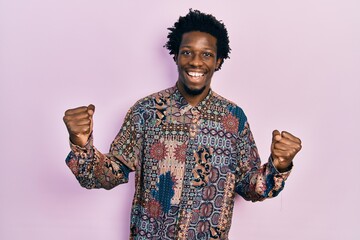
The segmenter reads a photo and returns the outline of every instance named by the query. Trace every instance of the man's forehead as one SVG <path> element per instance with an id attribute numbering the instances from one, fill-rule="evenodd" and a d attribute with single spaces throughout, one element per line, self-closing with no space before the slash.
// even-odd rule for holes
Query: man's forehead
<path id="1" fill-rule="evenodd" d="M 200 44 L 207 45 L 210 47 L 215 47 L 216 49 L 217 38 L 212 35 L 206 32 L 196 31 L 190 31 L 192 32 L 187 32 L 182 35 L 182 37 L 180 45 L 183 46 L 196 43 L 196 44 Z"/>

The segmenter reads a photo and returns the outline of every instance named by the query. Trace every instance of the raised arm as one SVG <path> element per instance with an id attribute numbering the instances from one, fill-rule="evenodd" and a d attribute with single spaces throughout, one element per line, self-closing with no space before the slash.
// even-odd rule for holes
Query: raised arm
<path id="1" fill-rule="evenodd" d="M 301 149 L 301 140 L 285 132 L 283 132 L 280 137 L 276 129 L 273 133 L 273 137 L 271 147 L 271 155 L 268 160 L 268 162 L 262 165 L 255 142 L 248 123 L 246 122 L 238 143 L 239 153 L 239 173 L 240 177 L 235 189 L 244 199 L 252 201 L 261 201 L 265 199 L 277 196 L 284 186 L 286 180 L 289 175 L 292 168 L 292 161 L 297 152 Z"/>
<path id="2" fill-rule="evenodd" d="M 70 143 L 71 151 L 66 159 L 66 163 L 82 186 L 86 188 L 101 188 L 110 189 L 120 184 L 128 181 L 128 175 L 130 171 L 134 171 L 139 157 L 141 145 L 140 134 L 138 132 L 138 124 L 136 124 L 131 109 L 127 114 L 122 127 L 112 144 L 108 154 L 104 154 L 97 150 L 93 145 L 92 128 L 93 130 L 93 116 L 95 108 L 92 104 L 87 107 L 81 107 L 67 110 L 63 119 L 70 135 Z"/>

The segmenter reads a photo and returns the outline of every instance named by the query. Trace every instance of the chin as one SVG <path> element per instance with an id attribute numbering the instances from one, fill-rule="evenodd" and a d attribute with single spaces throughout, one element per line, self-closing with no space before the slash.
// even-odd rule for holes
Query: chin
<path id="1" fill-rule="evenodd" d="M 202 94 L 206 88 L 206 86 L 204 86 L 200 88 L 189 88 L 188 86 L 184 85 L 184 90 L 185 90 L 187 94 L 195 96 L 198 95 Z"/>

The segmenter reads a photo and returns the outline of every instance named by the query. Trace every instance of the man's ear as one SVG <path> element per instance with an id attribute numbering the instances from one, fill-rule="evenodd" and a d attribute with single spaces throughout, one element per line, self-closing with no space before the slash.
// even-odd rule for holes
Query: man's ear
<path id="1" fill-rule="evenodd" d="M 176 53 L 173 57 L 174 60 L 177 66 L 178 63 L 178 55 Z"/>
<path id="2" fill-rule="evenodd" d="M 216 61 L 216 66 L 215 70 L 218 71 L 220 66 L 223 61 L 223 59 L 222 58 L 218 58 Z"/>

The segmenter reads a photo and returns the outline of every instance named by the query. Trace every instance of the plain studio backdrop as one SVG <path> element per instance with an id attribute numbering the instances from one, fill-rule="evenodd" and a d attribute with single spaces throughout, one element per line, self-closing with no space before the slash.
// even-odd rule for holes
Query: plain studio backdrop
<path id="1" fill-rule="evenodd" d="M 62 117 L 66 109 L 92 103 L 96 106 L 94 133 L 96 146 L 103 152 L 107 152 L 122 123 L 126 112 L 139 98 L 174 85 L 177 78 L 177 70 L 172 58 L 164 47 L 169 27 L 190 8 L 213 14 L 225 23 L 228 28 L 232 53 L 219 72 L 215 73 L 212 84 L 213 90 L 240 105 L 247 114 L 263 163 L 270 154 L 271 133 L 273 129 L 287 130 L 303 139 L 303 149 L 295 159 L 294 168 L 282 193 L 276 198 L 257 203 L 247 202 L 237 196 L 229 239 L 326 240 L 360 240 L 359 172 L 360 168 L 359 134 L 360 112 L 360 2 L 356 0 L 311 0 L 199 1 L 41 0 L 0 0 L 0 146 L 1 150 L 0 191 L 0 240 L 36 239 L 41 240 L 104 239 L 111 240 L 128 239 L 130 211 L 134 190 L 134 175 L 128 183 L 111 190 L 89 190 L 81 188 L 65 164 L 65 158 L 69 151 L 68 136 Z"/>

